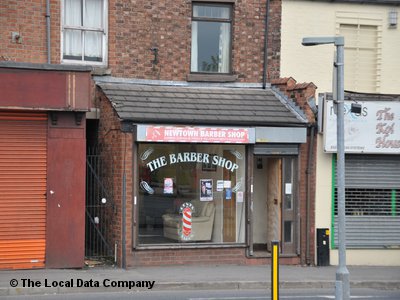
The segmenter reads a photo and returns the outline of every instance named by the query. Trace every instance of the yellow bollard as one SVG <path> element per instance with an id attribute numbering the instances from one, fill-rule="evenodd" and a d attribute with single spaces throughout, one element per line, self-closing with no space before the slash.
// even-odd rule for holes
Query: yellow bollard
<path id="1" fill-rule="evenodd" d="M 274 300 L 279 300 L 279 241 L 272 241 L 272 253 L 271 274 L 271 299 Z"/>

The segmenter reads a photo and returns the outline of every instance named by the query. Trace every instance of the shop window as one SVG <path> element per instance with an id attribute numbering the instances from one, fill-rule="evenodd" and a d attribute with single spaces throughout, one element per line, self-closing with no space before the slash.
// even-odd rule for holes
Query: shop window
<path id="1" fill-rule="evenodd" d="M 107 13 L 106 0 L 64 0 L 63 15 L 62 39 L 63 37 L 62 53 L 63 61 L 71 63 L 83 63 L 97 65 L 105 65 L 106 47 L 107 36 L 106 25 Z"/>
<path id="2" fill-rule="evenodd" d="M 293 240 L 292 235 L 293 229 L 292 231 L 293 223 L 292 221 L 284 221 L 284 242 L 287 243 L 291 243 Z"/>
<path id="3" fill-rule="evenodd" d="M 231 41 L 232 5 L 218 4 L 193 3 L 192 28 L 191 61 L 191 72 L 228 74 L 230 73 L 231 55 Z"/>
<path id="4" fill-rule="evenodd" d="M 139 229 L 138 236 L 140 244 L 213 243 L 244 243 L 245 209 L 244 195 L 245 191 L 245 145 L 163 144 L 140 144 L 138 157 L 139 175 Z"/>

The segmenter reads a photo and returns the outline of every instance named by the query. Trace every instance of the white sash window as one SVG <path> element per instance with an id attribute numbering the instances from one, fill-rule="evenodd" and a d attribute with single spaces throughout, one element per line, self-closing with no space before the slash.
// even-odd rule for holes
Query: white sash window
<path id="1" fill-rule="evenodd" d="M 86 62 L 90 64 L 105 64 L 107 34 L 106 29 L 106 14 L 107 16 L 106 0 L 64 0 L 63 25 L 63 32 L 62 36 L 63 40 L 63 62 Z"/>

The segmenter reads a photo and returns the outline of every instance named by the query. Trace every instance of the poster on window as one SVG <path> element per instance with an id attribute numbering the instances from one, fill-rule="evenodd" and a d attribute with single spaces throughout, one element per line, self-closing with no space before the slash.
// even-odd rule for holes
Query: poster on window
<path id="1" fill-rule="evenodd" d="M 212 201 L 213 199 L 213 180 L 211 179 L 200 179 L 200 201 Z"/>
<path id="2" fill-rule="evenodd" d="M 231 188 L 227 188 L 226 190 L 225 188 L 225 200 L 231 200 L 232 198 L 232 190 Z"/>
<path id="3" fill-rule="evenodd" d="M 164 181 L 164 194 L 173 194 L 173 179 L 171 178 L 165 178 Z"/>
<path id="4" fill-rule="evenodd" d="M 217 180 L 217 186 L 216 191 L 218 192 L 222 192 L 224 187 L 224 181 L 222 180 Z"/>

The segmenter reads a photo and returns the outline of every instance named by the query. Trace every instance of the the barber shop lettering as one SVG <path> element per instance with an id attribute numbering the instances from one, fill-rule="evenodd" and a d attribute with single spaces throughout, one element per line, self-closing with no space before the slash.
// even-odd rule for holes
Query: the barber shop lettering
<path id="1" fill-rule="evenodd" d="M 152 160 L 145 165 L 149 168 L 151 172 L 162 167 L 178 163 L 200 163 L 211 164 L 216 166 L 223 167 L 232 172 L 233 172 L 240 167 L 235 163 L 230 160 L 220 156 L 216 155 L 211 155 L 206 153 L 188 152 L 184 152 L 180 153 L 174 153 L 167 156 L 162 156 Z"/>

